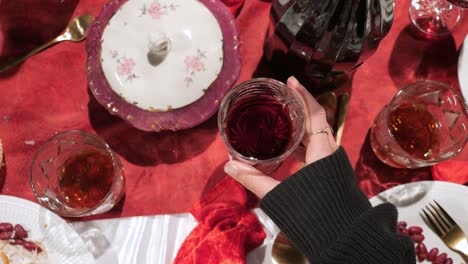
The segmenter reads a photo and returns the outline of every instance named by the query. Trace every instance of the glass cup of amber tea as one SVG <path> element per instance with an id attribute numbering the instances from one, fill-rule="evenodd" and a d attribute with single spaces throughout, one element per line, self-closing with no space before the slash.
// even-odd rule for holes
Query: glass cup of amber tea
<path id="1" fill-rule="evenodd" d="M 409 85 L 398 92 L 389 105 L 384 108 L 377 117 L 371 129 L 370 140 L 373 151 L 380 160 L 390 166 L 398 168 L 415 168 L 429 166 L 451 158 L 458 154 L 463 148 L 468 138 L 468 109 L 459 93 L 445 84 L 433 81 L 420 81 Z"/>
<path id="2" fill-rule="evenodd" d="M 301 141 L 305 128 L 305 116 L 303 104 L 296 94 L 284 84 L 276 80 L 265 78 L 257 78 L 242 83 L 233 88 L 223 99 L 218 114 L 218 127 L 222 138 L 228 150 L 230 158 L 242 161 L 267 174 L 273 172 L 280 165 L 282 161 L 294 151 Z"/>
<path id="3" fill-rule="evenodd" d="M 33 160 L 31 169 L 30 182 L 34 194 L 41 205 L 62 216 L 69 217 L 78 217 L 92 215 L 106 212 L 116 205 L 123 196 L 125 183 L 124 174 L 124 169 L 118 157 L 102 139 L 88 132 L 77 130 L 73 130 L 55 135 L 40 147 Z"/>

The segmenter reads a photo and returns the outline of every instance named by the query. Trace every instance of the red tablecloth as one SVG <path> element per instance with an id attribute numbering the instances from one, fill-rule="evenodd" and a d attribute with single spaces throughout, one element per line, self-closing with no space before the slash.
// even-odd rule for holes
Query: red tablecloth
<path id="1" fill-rule="evenodd" d="M 149 133 L 136 130 L 117 117 L 111 116 L 88 92 L 85 67 L 86 59 L 84 44 L 67 42 L 55 46 L 27 60 L 24 64 L 0 75 L 0 137 L 4 144 L 6 166 L 0 171 L 0 194 L 13 195 L 35 201 L 29 183 L 29 169 L 34 154 L 42 143 L 58 132 L 74 129 L 82 129 L 95 133 L 104 139 L 119 154 L 125 165 L 127 181 L 126 196 L 120 207 L 100 217 L 112 217 L 186 212 L 201 196 L 224 176 L 223 166 L 227 158 L 226 150 L 219 136 L 215 116 L 196 128 L 175 132 Z M 389 101 L 399 88 L 418 79 L 434 79 L 458 87 L 456 69 L 457 51 L 468 29 L 468 22 L 463 23 L 454 33 L 453 37 L 439 41 L 430 41 L 414 38 L 411 34 L 406 1 L 399 1 L 396 8 L 394 25 L 376 53 L 355 73 L 352 82 L 352 95 L 342 143 L 347 151 L 355 168 L 363 189 L 370 196 L 384 189 L 400 183 L 431 178 L 429 169 L 411 170 L 396 170 L 383 165 L 373 155 L 367 139 L 368 130 L 379 110 Z M 0 59 L 23 52 L 57 34 L 68 22 L 71 17 L 86 13 L 99 14 L 106 0 L 86 0 L 44 1 L 17 0 L 0 2 Z M 241 34 L 241 50 L 243 65 L 239 82 L 251 78 L 261 60 L 263 43 L 269 17 L 270 2 L 261 0 L 247 0 L 237 19 Z M 295 161 L 289 158 L 273 176 L 282 180 L 301 166 Z M 456 158 L 468 161 L 468 149 Z"/>

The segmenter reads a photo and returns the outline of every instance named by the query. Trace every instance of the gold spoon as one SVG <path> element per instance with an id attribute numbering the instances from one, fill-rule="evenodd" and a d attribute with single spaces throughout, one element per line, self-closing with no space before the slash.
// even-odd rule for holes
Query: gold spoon
<path id="1" fill-rule="evenodd" d="M 340 106 L 338 112 L 337 130 L 336 135 L 336 141 L 338 145 L 340 145 L 344 129 L 345 121 L 350 97 L 349 93 L 345 93 L 341 96 L 340 101 Z"/>
<path id="2" fill-rule="evenodd" d="M 327 122 L 333 127 L 335 126 L 337 105 L 337 98 L 335 93 L 331 91 L 327 91 L 327 92 L 322 93 L 316 97 L 316 99 L 323 108 L 325 109 L 326 113 Z"/>
<path id="3" fill-rule="evenodd" d="M 77 17 L 71 21 L 65 30 L 64 33 L 51 40 L 43 45 L 36 48 L 24 55 L 1 64 L 0 65 L 0 71 L 4 71 L 12 67 L 17 65 L 29 57 L 57 43 L 63 41 L 70 41 L 77 42 L 81 41 L 85 39 L 89 28 L 94 19 L 93 15 L 88 14 Z"/>
<path id="4" fill-rule="evenodd" d="M 280 232 L 274 241 L 272 251 L 272 259 L 274 264 L 306 264 L 307 262 L 306 257 L 293 246 L 284 233 Z"/>

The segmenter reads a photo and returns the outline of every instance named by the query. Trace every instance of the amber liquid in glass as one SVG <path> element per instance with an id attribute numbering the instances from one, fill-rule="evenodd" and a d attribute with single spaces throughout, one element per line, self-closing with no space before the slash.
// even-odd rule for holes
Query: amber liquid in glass
<path id="1" fill-rule="evenodd" d="M 248 98 L 244 98 L 231 107 L 227 115 L 226 122 L 226 130 L 227 138 L 231 146 L 239 153 L 246 157 L 264 160 L 277 157 L 284 153 L 292 139 L 292 123 L 289 117 L 289 113 L 283 104 L 277 100 L 273 96 L 261 94 L 252 96 Z"/>
<path id="2" fill-rule="evenodd" d="M 440 134 L 437 126 L 436 121 L 430 112 L 424 106 L 416 104 L 403 104 L 390 112 L 390 130 L 396 141 L 401 147 L 405 151 L 415 158 L 422 159 L 429 159 L 433 156 L 437 156 L 440 150 Z"/>
<path id="3" fill-rule="evenodd" d="M 60 194 L 64 203 L 73 208 L 91 208 L 99 204 L 106 196 L 112 187 L 114 174 L 113 158 L 106 152 L 95 149 L 88 149 L 70 156 L 59 169 L 58 182 Z"/>

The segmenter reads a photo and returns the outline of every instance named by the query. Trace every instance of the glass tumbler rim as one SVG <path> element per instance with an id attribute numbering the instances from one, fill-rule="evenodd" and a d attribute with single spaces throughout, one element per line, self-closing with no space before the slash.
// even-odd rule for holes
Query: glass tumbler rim
<path id="1" fill-rule="evenodd" d="M 30 184 L 34 195 L 40 204 L 44 206 L 49 210 L 53 211 L 61 216 L 68 217 L 78 217 L 86 215 L 98 208 L 102 205 L 102 202 L 106 200 L 111 194 L 115 184 L 115 176 L 119 169 L 115 167 L 117 161 L 118 163 L 118 158 L 114 152 L 106 142 L 98 136 L 90 132 L 84 130 L 74 129 L 60 132 L 46 140 L 39 148 L 36 152 L 34 156 L 31 164 L 30 173 Z M 98 142 L 103 145 L 107 153 L 111 155 L 114 172 L 114 179 L 111 187 L 103 199 L 101 200 L 94 206 L 85 210 L 80 211 L 78 214 L 66 213 L 59 212 L 47 206 L 41 201 L 40 196 L 36 189 L 34 185 L 34 166 L 39 155 L 44 149 L 48 145 L 61 136 L 65 136 L 70 134 L 79 134 L 84 135 L 90 137 Z"/>
<path id="2" fill-rule="evenodd" d="M 449 85 L 448 84 L 437 81 L 431 80 L 419 80 L 406 85 L 402 88 L 394 95 L 392 99 L 388 105 L 389 109 L 393 109 L 393 107 L 396 103 L 396 102 L 399 98 L 403 94 L 407 91 L 419 85 L 424 84 L 430 84 L 435 86 L 439 86 L 451 91 L 460 101 L 461 102 L 466 113 L 468 114 L 468 107 L 460 93 Z M 388 117 L 386 121 L 389 121 Z"/>
<path id="3" fill-rule="evenodd" d="M 221 137 L 225 145 L 228 149 L 228 152 L 232 152 L 242 159 L 254 162 L 264 162 L 266 163 L 280 161 L 284 159 L 290 155 L 299 145 L 302 140 L 303 136 L 305 132 L 305 121 L 300 124 L 298 140 L 292 144 L 290 148 L 282 154 L 277 157 L 266 159 L 258 159 L 246 156 L 240 153 L 232 147 L 227 138 L 222 118 L 223 114 L 223 110 L 225 110 L 229 98 L 235 93 L 243 89 L 247 86 L 252 85 L 258 83 L 262 84 L 267 83 L 272 86 L 280 88 L 285 90 L 289 90 L 288 94 L 289 93 L 295 98 L 293 101 L 298 103 L 303 119 L 305 119 L 305 108 L 303 103 L 299 96 L 284 83 L 275 79 L 262 77 L 258 77 L 247 80 L 240 83 L 235 86 L 224 96 L 219 108 L 217 119 L 218 127 Z"/>
<path id="4" fill-rule="evenodd" d="M 390 102 L 387 107 L 388 111 L 391 111 L 395 106 L 398 100 L 402 96 L 409 90 L 420 85 L 428 84 L 434 87 L 441 87 L 448 90 L 454 94 L 454 95 L 459 101 L 466 116 L 468 117 L 468 107 L 464 100 L 462 95 L 456 90 L 448 84 L 437 81 L 431 80 L 419 80 L 408 84 L 398 91 L 394 96 Z M 459 153 L 463 148 L 463 147 L 468 141 L 468 133 L 463 140 L 462 148 L 457 149 L 454 153 L 455 154 Z M 387 114 L 386 121 L 387 127 L 390 127 L 391 123 L 390 119 L 390 115 Z M 394 138 L 394 134 L 389 128 L 388 132 L 392 138 Z M 448 159 L 436 158 L 437 162 L 440 162 Z M 426 161 L 422 159 L 414 158 L 413 159 L 421 161 Z"/>

